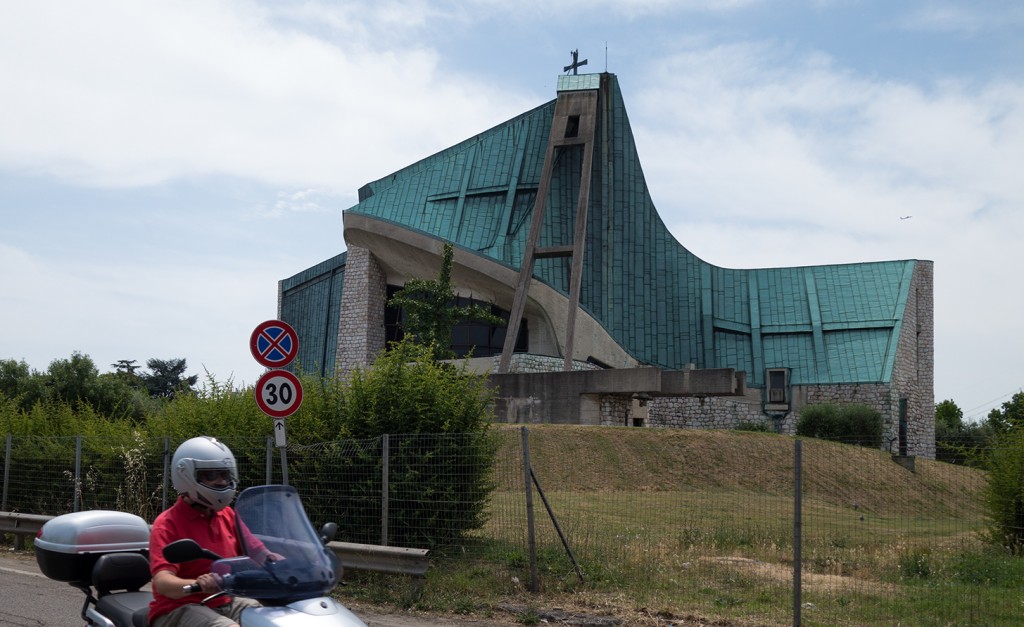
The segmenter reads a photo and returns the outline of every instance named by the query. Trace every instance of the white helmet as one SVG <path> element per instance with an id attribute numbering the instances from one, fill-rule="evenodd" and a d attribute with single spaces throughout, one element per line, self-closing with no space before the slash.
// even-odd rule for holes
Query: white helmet
<path id="1" fill-rule="evenodd" d="M 172 459 L 171 468 L 173 486 L 178 493 L 188 495 L 193 501 L 218 512 L 231 503 L 236 493 L 238 475 L 234 456 L 226 445 L 212 437 L 202 436 L 187 440 L 178 447 Z M 222 486 L 209 485 L 200 481 L 199 473 L 204 470 L 227 471 L 228 482 Z"/>

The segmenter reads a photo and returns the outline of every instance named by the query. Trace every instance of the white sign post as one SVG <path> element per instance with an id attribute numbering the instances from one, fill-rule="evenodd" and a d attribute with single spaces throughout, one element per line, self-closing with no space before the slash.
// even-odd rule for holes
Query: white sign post
<path id="1" fill-rule="evenodd" d="M 285 419 L 274 419 L 274 430 L 275 446 L 282 449 L 286 447 Z"/>

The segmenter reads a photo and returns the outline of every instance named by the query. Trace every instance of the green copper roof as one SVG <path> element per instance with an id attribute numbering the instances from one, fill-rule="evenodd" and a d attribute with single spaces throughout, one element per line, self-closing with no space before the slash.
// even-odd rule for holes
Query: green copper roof
<path id="1" fill-rule="evenodd" d="M 325 375 L 333 372 L 345 264 L 347 253 L 342 253 L 280 282 L 282 294 L 279 317 L 293 326 L 298 336 L 298 351 L 294 364 L 301 370 Z"/>
<path id="2" fill-rule="evenodd" d="M 914 261 L 789 268 L 742 270 L 720 268 L 699 259 L 674 239 L 658 215 L 646 184 L 619 86 L 614 74 L 578 76 L 566 89 L 601 88 L 580 304 L 627 350 L 642 362 L 674 370 L 693 362 L 698 368 L 730 367 L 747 372 L 749 385 L 763 385 L 765 367 L 791 367 L 793 384 L 883 382 L 890 380 L 901 318 L 907 299 Z M 361 188 L 358 204 L 347 210 L 427 233 L 517 269 L 522 259 L 542 169 L 555 101 L 550 102 Z M 540 246 L 571 244 L 581 156 L 579 151 L 562 151 L 554 170 Z M 538 258 L 534 275 L 567 295 L 570 260 L 566 258 Z"/>

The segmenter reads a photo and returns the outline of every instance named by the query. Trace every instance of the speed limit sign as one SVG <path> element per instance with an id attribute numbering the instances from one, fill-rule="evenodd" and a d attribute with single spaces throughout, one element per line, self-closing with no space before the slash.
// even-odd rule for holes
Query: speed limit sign
<path id="1" fill-rule="evenodd" d="M 255 399 L 258 406 L 263 412 L 274 418 L 283 418 L 294 413 L 301 405 L 303 393 L 301 384 L 298 378 L 289 371 L 281 370 L 270 370 L 260 377 L 255 387 Z"/>

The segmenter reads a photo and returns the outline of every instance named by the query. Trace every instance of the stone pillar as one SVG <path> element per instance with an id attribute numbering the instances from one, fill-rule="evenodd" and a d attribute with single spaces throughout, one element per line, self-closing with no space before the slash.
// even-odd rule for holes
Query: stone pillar
<path id="1" fill-rule="evenodd" d="M 931 459 L 935 458 L 934 373 L 934 264 L 930 261 L 916 261 L 912 285 L 914 300 L 915 324 L 912 330 L 915 348 L 915 381 L 914 392 L 910 400 L 908 423 L 908 436 L 911 453 Z"/>
<path id="2" fill-rule="evenodd" d="M 350 246 L 347 252 L 335 359 L 335 374 L 345 378 L 354 368 L 368 366 L 385 347 L 384 317 L 387 294 L 386 275 L 379 263 L 367 249 Z"/>

